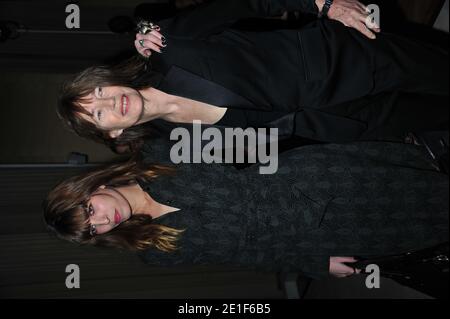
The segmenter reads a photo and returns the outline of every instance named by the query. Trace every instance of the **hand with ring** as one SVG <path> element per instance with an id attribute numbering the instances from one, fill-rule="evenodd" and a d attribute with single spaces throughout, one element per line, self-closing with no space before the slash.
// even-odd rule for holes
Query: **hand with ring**
<path id="1" fill-rule="evenodd" d="M 328 18 L 334 20 L 338 21 L 344 24 L 345 26 L 354 28 L 366 36 L 371 39 L 376 39 L 376 33 L 379 33 L 381 30 L 379 26 L 375 24 L 368 24 L 369 18 L 368 18 L 370 13 L 365 5 L 356 0 L 334 0 L 333 4 L 332 4 L 328 13 Z M 325 0 L 315 0 L 317 6 L 321 11 L 325 3 Z"/>
<path id="2" fill-rule="evenodd" d="M 136 35 L 135 42 L 134 42 L 136 50 L 143 56 L 147 58 L 151 56 L 153 50 L 154 51 L 162 54 L 162 49 L 167 46 L 167 41 L 164 36 L 160 32 L 160 27 L 154 24 L 147 22 L 142 22 L 138 25 L 139 31 Z"/>

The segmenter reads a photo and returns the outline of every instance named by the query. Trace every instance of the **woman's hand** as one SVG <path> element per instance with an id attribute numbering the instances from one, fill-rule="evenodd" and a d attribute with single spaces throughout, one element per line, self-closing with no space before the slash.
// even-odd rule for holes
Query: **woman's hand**
<path id="1" fill-rule="evenodd" d="M 136 33 L 136 39 L 134 43 L 137 50 L 141 55 L 147 58 L 151 56 L 153 50 L 154 51 L 162 54 L 162 49 L 167 46 L 166 40 L 164 36 L 158 30 L 154 30 L 146 34 Z"/>
<path id="2" fill-rule="evenodd" d="M 379 26 L 375 24 L 368 25 L 369 18 L 369 13 L 366 7 L 357 0 L 334 0 L 333 4 L 332 4 L 328 13 L 328 17 L 333 20 L 339 21 L 348 27 L 351 27 L 359 31 L 366 36 L 371 39 L 375 39 L 376 37 L 375 33 L 379 33 L 381 31 Z M 316 4 L 320 11 L 321 11 L 325 3 L 325 0 L 316 0 Z"/>
<path id="3" fill-rule="evenodd" d="M 330 263 L 329 270 L 330 274 L 334 276 L 339 278 L 343 278 L 357 274 L 361 273 L 361 270 L 350 267 L 343 263 L 353 263 L 357 261 L 352 257 L 331 257 L 330 259 Z"/>

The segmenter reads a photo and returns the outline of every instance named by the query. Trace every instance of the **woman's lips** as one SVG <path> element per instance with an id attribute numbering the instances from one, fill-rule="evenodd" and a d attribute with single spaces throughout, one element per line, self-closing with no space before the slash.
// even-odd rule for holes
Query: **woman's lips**
<path id="1" fill-rule="evenodd" d="M 120 223 L 122 218 L 121 217 L 121 216 L 117 210 L 116 208 L 114 218 L 115 224 L 119 224 Z"/>
<path id="2" fill-rule="evenodd" d="M 128 96 L 124 95 L 122 95 L 121 104 L 121 112 L 124 117 L 128 112 L 129 110 L 129 100 Z"/>

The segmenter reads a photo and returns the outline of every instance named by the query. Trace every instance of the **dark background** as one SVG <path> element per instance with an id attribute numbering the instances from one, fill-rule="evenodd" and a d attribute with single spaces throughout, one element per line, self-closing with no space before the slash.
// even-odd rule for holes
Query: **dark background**
<path id="1" fill-rule="evenodd" d="M 65 6 L 71 2 L 57 1 L 0 1 L 0 21 L 13 21 L 29 32 L 20 32 L 17 38 L 0 42 L 0 261 L 0 298 L 53 298 L 57 297 L 98 298 L 286 298 L 285 286 L 295 293 L 296 275 L 286 282 L 279 274 L 252 272 L 230 268 L 203 267 L 163 269 L 144 265 L 131 254 L 86 247 L 82 248 L 55 239 L 44 230 L 40 205 L 47 192 L 57 181 L 86 169 L 86 166 L 68 162 L 70 152 L 76 152 L 88 155 L 89 163 L 104 163 L 117 157 L 105 147 L 77 137 L 62 126 L 55 113 L 57 92 L 62 81 L 70 74 L 93 64 L 108 62 L 133 50 L 134 34 L 113 34 L 108 27 L 108 21 L 115 16 L 133 16 L 135 7 L 143 1 L 134 0 L 75 1 L 81 8 L 81 29 L 65 29 Z M 387 280 L 383 281 L 382 289 L 371 291 L 365 288 L 363 277 L 340 280 L 331 279 L 313 282 L 307 292 L 306 298 L 426 298 L 426 296 Z M 440 0 L 389 0 L 382 3 L 382 28 L 401 30 L 405 19 L 423 25 L 433 25 L 444 3 Z M 65 286 L 65 266 L 72 263 L 81 266 L 81 288 L 69 290 Z M 448 0 L 438 26 L 448 29 Z M 405 28 L 408 33 L 415 28 Z"/>

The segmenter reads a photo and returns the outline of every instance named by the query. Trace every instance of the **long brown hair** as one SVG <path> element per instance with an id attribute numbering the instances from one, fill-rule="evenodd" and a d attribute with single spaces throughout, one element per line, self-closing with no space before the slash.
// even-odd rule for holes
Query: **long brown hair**
<path id="1" fill-rule="evenodd" d="M 102 185 L 107 185 L 111 187 L 118 187 L 132 184 L 141 181 L 148 181 L 162 175 L 173 174 L 175 169 L 168 167 L 154 165 L 146 167 L 135 160 L 113 165 L 77 176 L 64 181 L 55 187 L 48 195 L 43 204 L 45 222 L 50 230 L 60 238 L 76 243 L 117 248 L 135 251 L 148 249 L 152 247 L 168 252 L 176 249 L 176 242 L 182 231 L 159 225 L 153 223 L 151 217 L 147 215 L 133 215 L 128 221 L 124 222 L 109 232 L 94 236 L 90 234 L 89 216 L 86 211 L 86 206 L 92 194 Z"/>
<path id="2" fill-rule="evenodd" d="M 78 135 L 107 145 L 113 149 L 119 145 L 128 145 L 131 150 L 137 150 L 143 143 L 143 139 L 148 136 L 152 135 L 154 131 L 151 125 L 145 124 L 137 125 L 127 129 L 118 137 L 114 139 L 109 136 L 106 132 L 98 128 L 92 123 L 84 119 L 79 115 L 84 114 L 89 115 L 85 109 L 80 104 L 86 101 L 86 96 L 93 92 L 96 87 L 115 86 L 120 86 L 132 88 L 136 90 L 140 90 L 151 87 L 151 82 L 162 77 L 156 72 L 145 71 L 145 65 L 146 61 L 141 57 L 135 56 L 118 64 L 90 67 L 77 74 L 62 85 L 59 96 L 57 111 L 58 115 L 63 121 L 70 128 Z"/>

